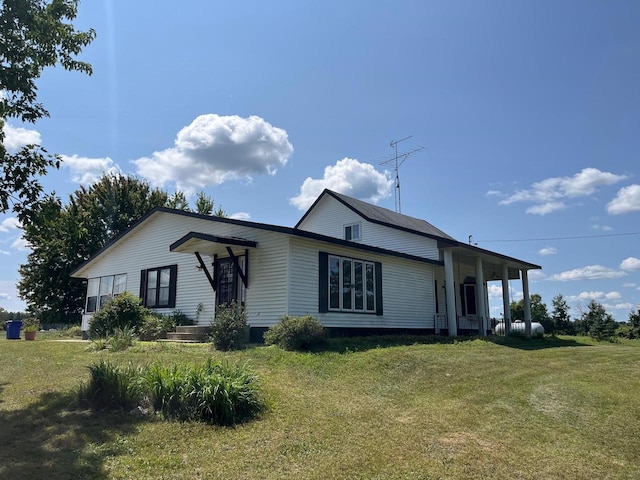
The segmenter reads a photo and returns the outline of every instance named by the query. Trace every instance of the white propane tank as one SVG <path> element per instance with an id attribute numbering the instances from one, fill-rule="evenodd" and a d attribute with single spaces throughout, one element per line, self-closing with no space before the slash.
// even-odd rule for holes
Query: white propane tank
<path id="1" fill-rule="evenodd" d="M 542 337 L 544 333 L 544 328 L 541 323 L 535 322 L 531 322 L 531 333 L 532 337 Z M 511 331 L 520 333 L 525 334 L 525 321 L 518 320 L 511 323 Z M 501 335 L 505 333 L 505 325 L 503 321 L 500 322 L 495 325 L 495 333 Z"/>

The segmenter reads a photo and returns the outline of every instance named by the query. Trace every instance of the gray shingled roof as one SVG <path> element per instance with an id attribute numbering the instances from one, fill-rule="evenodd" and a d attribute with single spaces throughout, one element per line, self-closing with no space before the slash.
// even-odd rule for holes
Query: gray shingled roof
<path id="1" fill-rule="evenodd" d="M 370 221 L 401 229 L 426 235 L 456 241 L 454 238 L 429 223 L 424 220 L 412 217 L 395 212 L 388 209 L 373 205 L 365 202 L 330 190 L 324 191 L 344 204 Z"/>

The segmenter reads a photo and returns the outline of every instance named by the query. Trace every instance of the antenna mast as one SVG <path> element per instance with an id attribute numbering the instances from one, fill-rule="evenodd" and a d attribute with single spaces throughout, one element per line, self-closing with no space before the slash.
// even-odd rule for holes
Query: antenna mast
<path id="1" fill-rule="evenodd" d="M 399 168 L 406 160 L 408 156 L 424 149 L 424 147 L 419 147 L 409 151 L 401 153 L 398 153 L 398 144 L 413 137 L 412 135 L 397 141 L 391 141 L 390 145 L 394 150 L 394 157 L 391 158 L 380 163 L 381 164 L 390 165 L 394 165 L 395 175 L 395 211 L 401 214 L 400 180 L 399 179 Z"/>

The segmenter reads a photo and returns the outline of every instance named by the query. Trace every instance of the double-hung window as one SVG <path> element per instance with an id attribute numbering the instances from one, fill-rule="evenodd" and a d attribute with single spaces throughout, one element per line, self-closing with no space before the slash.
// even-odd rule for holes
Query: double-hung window
<path id="1" fill-rule="evenodd" d="M 382 315 L 382 284 L 381 263 L 330 254 L 321 251 L 319 257 L 320 266 L 319 271 L 320 275 L 319 282 L 319 312 L 325 312 L 338 311 L 343 312 L 366 313 Z"/>
<path id="2" fill-rule="evenodd" d="M 172 265 L 163 267 L 141 270 L 141 292 L 141 297 L 145 306 L 151 308 L 175 308 L 177 272 L 177 265 Z"/>
<path id="3" fill-rule="evenodd" d="M 102 308 L 109 298 L 120 295 L 126 290 L 127 276 L 126 274 L 115 275 L 91 278 L 88 280 L 87 293 L 87 298 L 85 308 L 85 313 L 93 313 Z"/>

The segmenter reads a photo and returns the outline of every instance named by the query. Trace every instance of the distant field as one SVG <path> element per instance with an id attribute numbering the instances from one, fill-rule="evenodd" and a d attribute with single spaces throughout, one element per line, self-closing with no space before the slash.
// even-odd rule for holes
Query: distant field
<path id="1" fill-rule="evenodd" d="M 140 343 L 125 353 L 88 352 L 86 343 L 67 343 L 41 338 L 33 342 L 7 340 L 0 338 L 0 479 L 130 478 L 134 479 L 277 478 L 435 479 L 439 478 L 538 479 L 640 478 L 640 341 L 612 344 L 571 337 L 530 341 L 514 339 L 490 341 L 480 340 L 434 343 L 433 339 L 407 338 L 361 342 L 346 340 L 333 344 L 332 351 L 316 354 L 299 354 L 261 346 L 223 355 L 207 346 Z M 248 364 L 259 374 L 271 409 L 258 420 L 231 429 L 142 418 L 125 413 L 97 413 L 69 408 L 72 390 L 89 376 L 85 367 L 104 356 L 116 362 L 200 362 L 209 356 Z"/>

